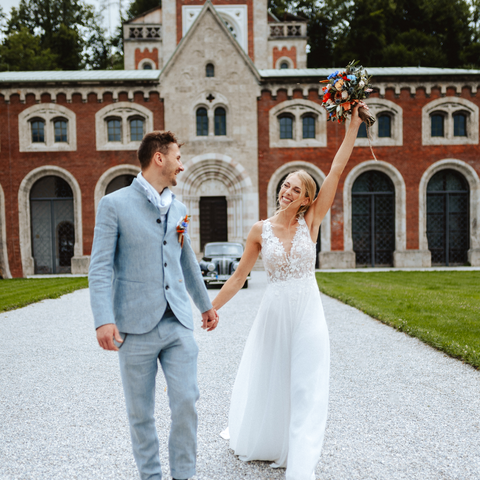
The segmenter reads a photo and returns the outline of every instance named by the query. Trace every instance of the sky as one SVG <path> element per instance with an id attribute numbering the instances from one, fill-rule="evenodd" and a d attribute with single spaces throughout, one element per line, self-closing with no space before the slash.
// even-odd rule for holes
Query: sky
<path id="1" fill-rule="evenodd" d="M 119 23 L 120 20 L 118 10 L 119 12 L 119 1 L 122 3 L 122 8 L 124 11 L 130 2 L 129 0 L 87 0 L 87 3 L 94 5 L 97 11 L 104 6 L 106 7 L 103 15 L 104 19 L 103 26 L 111 36 L 114 32 L 116 27 Z M 1 5 L 5 14 L 9 14 L 11 7 L 17 7 L 21 0 L 1 0 Z"/>

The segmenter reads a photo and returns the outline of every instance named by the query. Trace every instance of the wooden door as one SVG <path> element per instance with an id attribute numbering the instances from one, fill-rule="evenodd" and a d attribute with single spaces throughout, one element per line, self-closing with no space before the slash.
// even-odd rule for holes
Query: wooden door
<path id="1" fill-rule="evenodd" d="M 228 234 L 227 201 L 225 196 L 217 196 L 213 197 L 200 197 L 200 245 L 202 252 L 206 243 L 213 242 L 224 242 L 228 241 Z"/>

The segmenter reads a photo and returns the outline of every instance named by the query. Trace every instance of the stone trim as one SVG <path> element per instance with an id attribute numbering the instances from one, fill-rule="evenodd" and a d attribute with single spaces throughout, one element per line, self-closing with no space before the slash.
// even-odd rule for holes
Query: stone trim
<path id="1" fill-rule="evenodd" d="M 82 198 L 80 186 L 74 176 L 66 170 L 57 166 L 49 165 L 37 168 L 28 173 L 22 181 L 19 188 L 18 195 L 19 223 L 19 237 L 21 258 L 23 273 L 24 277 L 34 274 L 34 260 L 32 254 L 31 223 L 30 200 L 30 191 L 36 181 L 46 176 L 58 176 L 67 182 L 73 190 L 75 241 L 73 262 L 74 258 L 83 257 L 83 239 L 82 216 Z"/>
<path id="2" fill-rule="evenodd" d="M 33 87 L 11 88 L 1 89 L 1 94 L 5 96 L 5 102 L 9 104 L 11 95 L 19 95 L 21 103 L 25 103 L 26 95 L 34 95 L 35 102 L 40 102 L 42 94 L 48 94 L 52 100 L 52 104 L 56 102 L 57 95 L 62 94 L 66 96 L 67 103 L 71 103 L 73 94 L 81 94 L 82 102 L 86 103 L 88 99 L 88 95 L 92 93 L 96 94 L 99 103 L 103 103 L 103 95 L 107 93 L 112 93 L 113 101 L 117 103 L 120 93 L 126 92 L 128 96 L 128 100 L 133 102 L 135 93 L 139 92 L 143 93 L 144 98 L 149 99 L 150 93 L 157 92 L 160 96 L 160 89 L 155 85 L 147 87 L 129 87 L 124 85 L 117 87 L 107 86 L 103 87 L 99 86 L 71 87 L 61 86 L 63 87 Z"/>
<path id="3" fill-rule="evenodd" d="M 215 91 L 206 91 L 197 96 L 194 102 L 194 105 L 191 111 L 193 120 L 190 136 L 190 141 L 203 141 L 214 138 L 214 139 L 219 141 L 232 140 L 233 126 L 229 124 L 231 118 L 229 104 L 227 97 Z M 226 135 L 216 136 L 215 131 L 214 114 L 217 107 L 223 107 L 226 112 Z M 208 136 L 197 136 L 196 113 L 199 108 L 204 108 L 207 110 L 208 126 Z M 206 99 L 210 94 L 215 97 L 211 102 L 207 101 Z M 209 61 L 204 64 L 213 63 L 214 62 Z"/>
<path id="4" fill-rule="evenodd" d="M 422 145 L 454 145 L 475 144 L 479 144 L 479 107 L 472 102 L 463 98 L 449 96 L 431 101 L 422 108 Z M 444 126 L 445 137 L 431 137 L 431 124 L 430 115 L 438 111 L 445 116 Z M 462 112 L 467 114 L 467 137 L 454 137 L 453 113 Z"/>
<path id="5" fill-rule="evenodd" d="M 220 17 L 225 21 L 230 23 L 235 30 L 236 40 L 246 53 L 248 54 L 248 5 L 215 5 L 215 9 Z M 204 7 L 203 5 L 182 5 L 182 36 L 184 37 Z"/>
<path id="6" fill-rule="evenodd" d="M 326 120 L 326 113 L 322 106 L 310 100 L 302 99 L 292 99 L 280 103 L 274 107 L 269 112 L 269 134 L 270 148 L 290 148 L 327 147 Z M 288 112 L 294 117 L 293 128 L 293 139 L 280 139 L 279 116 Z M 315 118 L 315 138 L 303 139 L 302 128 L 302 118 L 306 113 L 311 113 Z"/>
<path id="7" fill-rule="evenodd" d="M 287 68 L 291 69 L 295 68 L 295 63 L 293 59 L 289 57 L 285 56 L 280 56 L 275 62 L 274 68 L 277 69 L 281 69 L 281 65 L 284 61 L 285 62 L 290 66 Z"/>
<path id="8" fill-rule="evenodd" d="M 272 217 L 274 215 L 277 208 L 277 196 L 276 191 L 278 184 L 284 176 L 293 171 L 303 169 L 313 177 L 321 188 L 322 184 L 326 177 L 324 173 L 317 167 L 310 163 L 298 160 L 286 163 L 275 171 L 270 178 L 267 189 L 267 213 L 268 217 Z M 322 222 L 321 227 L 321 244 L 322 252 L 329 252 L 331 249 L 331 214 L 329 209 Z"/>
<path id="9" fill-rule="evenodd" d="M 261 86 L 262 91 L 269 91 L 273 97 L 277 96 L 279 90 L 287 90 L 287 96 L 292 98 L 294 90 L 302 90 L 303 95 L 306 100 L 309 94 L 309 90 L 316 90 L 320 98 L 322 97 L 321 87 L 319 83 L 274 83 L 270 82 Z"/>
<path id="10" fill-rule="evenodd" d="M 94 207 L 96 212 L 100 201 L 103 197 L 105 195 L 106 189 L 110 182 L 119 176 L 124 175 L 132 175 L 137 176 L 140 171 L 140 167 L 127 164 L 129 165 L 118 165 L 111 168 L 105 171 L 100 177 L 96 184 L 94 194 Z"/>
<path id="11" fill-rule="evenodd" d="M 391 117 L 391 137 L 378 137 L 378 121 L 370 130 L 370 134 L 372 138 L 372 145 L 377 146 L 403 146 L 403 109 L 398 105 L 392 101 L 386 99 L 376 98 L 370 98 L 367 102 L 370 112 L 376 117 L 384 112 Z M 370 147 L 368 138 L 357 138 L 355 142 L 355 146 L 364 147 Z M 350 122 L 350 117 L 348 117 L 346 124 L 346 130 Z"/>
<path id="12" fill-rule="evenodd" d="M 50 103 L 42 103 L 25 109 L 18 115 L 19 129 L 19 152 L 46 152 L 69 151 L 76 151 L 77 147 L 76 130 L 76 116 L 73 111 L 61 105 Z M 45 124 L 44 130 L 45 142 L 39 143 L 32 142 L 32 135 L 30 122 L 37 118 L 44 120 Z M 55 142 L 54 133 L 54 121 L 57 119 L 63 119 L 67 121 L 67 142 Z"/>
<path id="13" fill-rule="evenodd" d="M 191 217 L 190 230 L 190 236 L 194 250 L 198 254 L 200 250 L 200 225 L 199 210 L 200 192 L 202 183 L 214 180 L 223 184 L 228 192 L 227 199 L 228 227 L 228 240 L 245 243 L 250 225 L 249 219 L 258 219 L 258 195 L 253 187 L 253 183 L 245 168 L 229 156 L 217 153 L 208 153 L 194 157 L 184 162 L 185 170 L 180 181 L 174 191 L 178 199 L 186 205 L 188 213 Z"/>
<path id="14" fill-rule="evenodd" d="M 472 266 L 480 266 L 480 180 L 476 171 L 468 164 L 462 160 L 454 159 L 443 159 L 431 165 L 424 173 L 421 179 L 419 187 L 419 244 L 421 250 L 428 250 L 428 242 L 426 232 L 427 224 L 426 217 L 427 211 L 426 207 L 427 189 L 428 183 L 433 176 L 438 172 L 445 169 L 452 169 L 457 171 L 463 175 L 468 182 L 470 190 L 470 239 L 469 260 Z"/>
<path id="15" fill-rule="evenodd" d="M 0 272 L 3 279 L 12 278 L 12 276 L 9 267 L 8 253 L 7 248 L 6 221 L 5 208 L 5 198 L 3 189 L 0 184 Z"/>
<path id="16" fill-rule="evenodd" d="M 376 170 L 386 174 L 392 180 L 395 190 L 395 251 L 406 251 L 406 188 L 404 180 L 400 172 L 392 165 L 384 161 L 377 161 L 371 160 L 363 162 L 352 169 L 348 174 L 345 180 L 343 188 L 344 242 L 344 251 L 353 251 L 352 226 L 352 188 L 355 181 L 361 174 L 371 170 Z"/>
<path id="17" fill-rule="evenodd" d="M 96 132 L 96 149 L 101 151 L 106 150 L 136 150 L 139 148 L 141 141 L 130 141 L 130 124 L 129 120 L 133 117 L 141 117 L 144 121 L 144 134 L 153 130 L 153 112 L 145 107 L 136 103 L 126 102 L 118 102 L 104 107 L 95 114 Z M 122 131 L 122 140 L 119 142 L 108 142 L 107 119 L 110 117 L 117 117 L 121 119 Z"/>

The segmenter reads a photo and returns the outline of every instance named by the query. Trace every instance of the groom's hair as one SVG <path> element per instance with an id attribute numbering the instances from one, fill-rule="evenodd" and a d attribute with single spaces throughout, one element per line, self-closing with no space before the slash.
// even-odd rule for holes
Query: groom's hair
<path id="1" fill-rule="evenodd" d="M 146 134 L 143 139 L 137 152 L 137 156 L 141 165 L 142 170 L 148 168 L 155 153 L 160 152 L 165 155 L 167 155 L 170 144 L 174 143 L 179 146 L 183 145 L 179 143 L 174 133 L 170 131 L 153 131 Z"/>

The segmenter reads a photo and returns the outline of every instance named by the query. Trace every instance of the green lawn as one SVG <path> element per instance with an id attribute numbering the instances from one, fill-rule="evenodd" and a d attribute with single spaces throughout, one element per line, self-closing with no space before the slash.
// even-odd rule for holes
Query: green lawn
<path id="1" fill-rule="evenodd" d="M 317 281 L 322 292 L 355 307 L 380 321 L 421 340 L 453 357 L 458 358 L 480 369 L 480 271 L 424 272 L 396 272 L 317 273 Z"/>
<path id="2" fill-rule="evenodd" d="M 35 279 L 0 279 L 0 312 L 16 309 L 41 300 L 56 298 L 79 289 L 88 288 L 88 281 L 87 277 L 59 277 L 61 278 Z"/>

